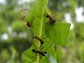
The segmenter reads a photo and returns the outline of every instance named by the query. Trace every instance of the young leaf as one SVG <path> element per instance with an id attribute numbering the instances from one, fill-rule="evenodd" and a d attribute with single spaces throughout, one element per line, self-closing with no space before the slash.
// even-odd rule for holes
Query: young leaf
<path id="1" fill-rule="evenodd" d="M 67 43 L 67 39 L 70 28 L 70 24 L 68 23 L 57 23 L 51 24 L 53 23 L 47 23 L 45 27 L 45 32 L 47 36 L 50 40 L 51 42 L 56 44 L 57 45 L 65 45 Z"/>

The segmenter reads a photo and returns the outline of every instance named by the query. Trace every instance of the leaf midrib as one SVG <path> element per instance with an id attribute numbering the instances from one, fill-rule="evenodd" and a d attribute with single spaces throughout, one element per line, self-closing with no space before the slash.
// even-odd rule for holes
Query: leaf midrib
<path id="1" fill-rule="evenodd" d="M 43 28 L 44 17 L 42 16 L 41 23 L 40 33 L 39 37 L 40 36 L 41 39 Z M 44 14 L 45 8 L 45 4 L 44 2 L 44 6 L 42 15 Z M 46 0 L 45 1 L 46 3 Z"/>
<path id="2" fill-rule="evenodd" d="M 39 36 L 41 39 L 43 28 L 43 24 L 44 20 L 43 22 L 44 18 L 43 20 L 44 17 L 42 16 L 41 21 L 40 32 Z M 45 6 L 44 6 L 42 14 L 43 15 L 44 14 L 44 10 Z M 39 42 L 38 47 L 39 48 L 41 44 L 40 43 L 39 41 L 38 44 Z M 45 3 L 43 4 L 45 5 Z M 45 1 L 46 1 L 47 0 L 45 0 Z"/>

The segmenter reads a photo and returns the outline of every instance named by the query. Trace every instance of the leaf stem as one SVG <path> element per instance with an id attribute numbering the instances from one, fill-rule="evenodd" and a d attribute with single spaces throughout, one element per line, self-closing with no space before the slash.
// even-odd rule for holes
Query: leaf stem
<path id="1" fill-rule="evenodd" d="M 39 37 L 42 38 L 43 28 L 44 20 L 44 16 L 40 17 L 42 18 L 41 21 L 40 25 L 41 23 L 40 28 L 40 33 Z M 44 0 L 44 4 L 43 2 L 44 9 L 43 7 L 42 12 L 43 10 L 42 15 L 44 15 L 45 11 L 45 6 L 47 6 L 48 0 Z M 37 58 L 36 63 L 40 63 L 40 54 L 37 54 Z M 40 51 L 41 43 L 39 41 L 38 45 L 38 49 L 37 47 L 38 51 Z M 38 0 L 40 1 L 42 0 Z"/>

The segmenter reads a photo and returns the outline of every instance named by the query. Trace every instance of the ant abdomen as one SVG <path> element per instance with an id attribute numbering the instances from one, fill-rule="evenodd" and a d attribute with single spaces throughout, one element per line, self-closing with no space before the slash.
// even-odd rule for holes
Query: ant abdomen
<path id="1" fill-rule="evenodd" d="M 53 19 L 52 20 L 51 18 L 50 23 L 55 23 L 57 21 Z"/>

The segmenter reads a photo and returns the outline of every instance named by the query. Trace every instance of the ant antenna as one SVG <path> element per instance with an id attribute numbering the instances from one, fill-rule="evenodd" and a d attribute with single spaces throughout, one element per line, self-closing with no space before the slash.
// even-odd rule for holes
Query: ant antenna
<path id="1" fill-rule="evenodd" d="M 26 15 L 28 14 L 24 12 L 27 10 L 30 10 L 28 9 L 24 9 L 20 11 L 25 15 Z"/>

